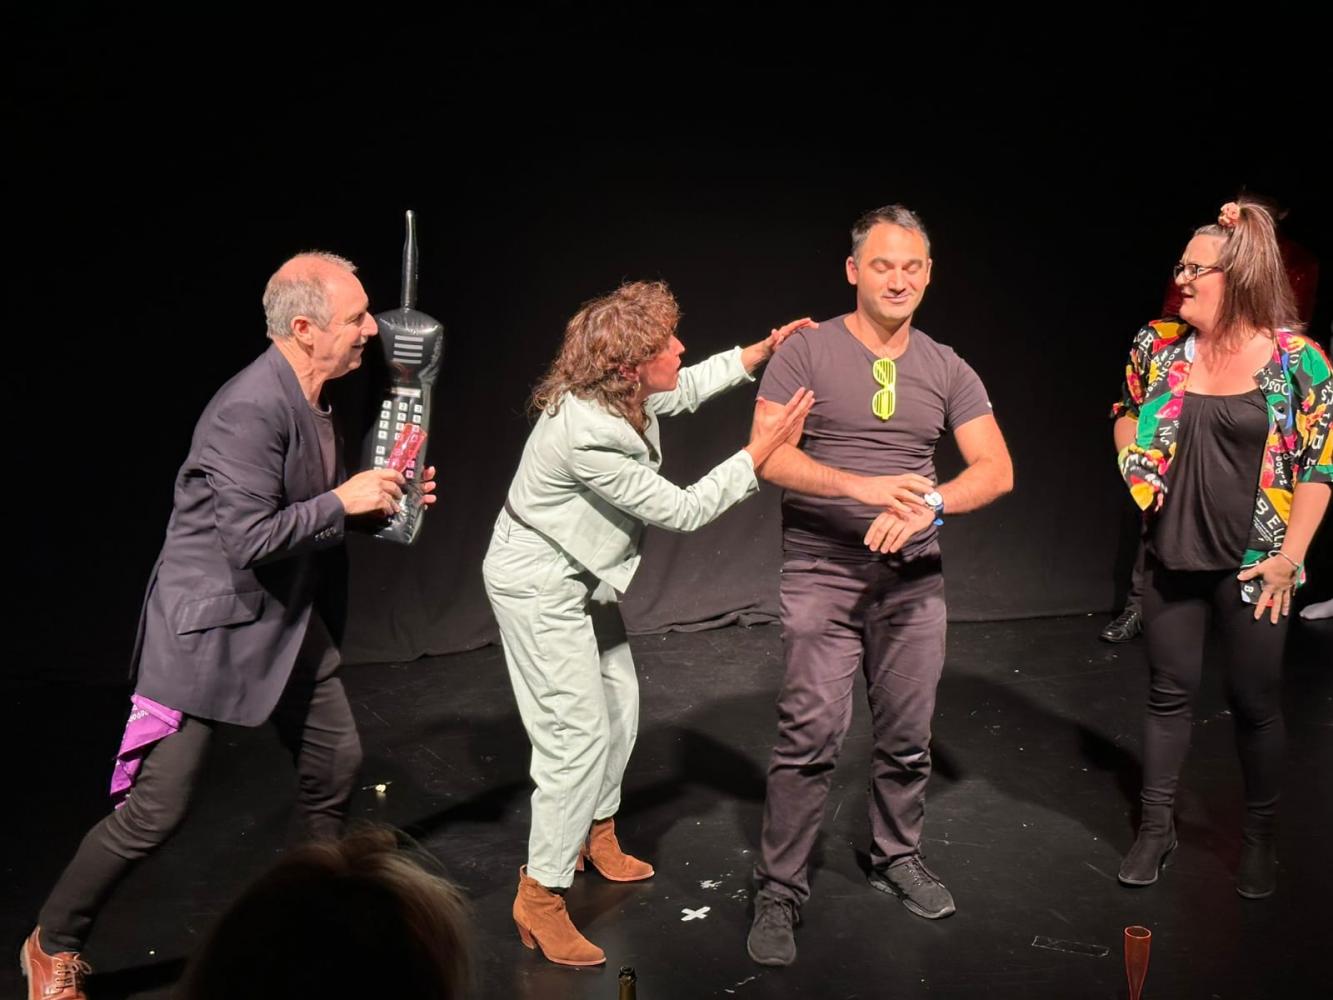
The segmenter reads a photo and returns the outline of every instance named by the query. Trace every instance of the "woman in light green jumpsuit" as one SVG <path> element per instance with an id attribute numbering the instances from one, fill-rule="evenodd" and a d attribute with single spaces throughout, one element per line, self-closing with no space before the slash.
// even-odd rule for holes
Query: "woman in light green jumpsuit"
<path id="1" fill-rule="evenodd" d="M 751 374 L 803 320 L 786 325 L 747 349 L 735 348 L 681 370 L 676 301 L 662 283 L 632 283 L 584 305 L 568 324 L 561 351 L 532 398 L 538 417 L 499 516 L 483 568 L 486 590 L 496 616 L 519 712 L 532 745 L 531 774 L 535 783 L 528 862 L 522 872 L 513 914 L 525 944 L 538 944 L 550 960 L 571 965 L 600 964 L 605 956 L 570 924 L 561 895 L 586 856 L 604 876 L 624 882 L 649 877 L 653 868 L 619 850 L 612 818 L 619 807 L 621 780 L 636 738 L 638 713 L 637 679 L 615 595 L 628 587 L 639 561 L 639 545 L 644 523 L 676 531 L 695 531 L 758 490 L 755 470 L 782 441 L 796 439 L 813 398 L 803 389 L 785 406 L 757 405 L 750 443 L 684 489 L 661 477 L 659 417 L 695 409 L 712 396 L 753 380 Z"/>

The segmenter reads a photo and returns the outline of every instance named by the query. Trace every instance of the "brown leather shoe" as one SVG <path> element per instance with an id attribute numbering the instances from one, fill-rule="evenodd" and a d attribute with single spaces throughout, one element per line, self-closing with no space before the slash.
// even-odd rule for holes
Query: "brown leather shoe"
<path id="1" fill-rule="evenodd" d="M 572 966 L 586 966 L 599 965 L 605 962 L 605 953 L 585 938 L 572 924 L 562 896 L 546 888 L 526 874 L 526 865 L 520 868 L 518 890 L 512 911 L 517 930 L 524 945 L 530 949 L 538 947 L 546 958 L 554 963 Z"/>
<path id="2" fill-rule="evenodd" d="M 23 973 L 28 979 L 28 1000 L 88 1000 L 84 988 L 84 979 L 91 969 L 76 953 L 64 952 L 49 956 L 39 945 L 39 929 L 35 929 L 20 950 L 20 963 Z"/>
<path id="3" fill-rule="evenodd" d="M 580 855 L 576 862 L 576 870 L 584 871 L 584 858 L 588 859 L 603 877 L 613 881 L 623 882 L 643 880 L 653 876 L 656 872 L 651 865 L 622 851 L 615 833 L 613 816 L 593 823 L 586 843 L 580 850 Z"/>

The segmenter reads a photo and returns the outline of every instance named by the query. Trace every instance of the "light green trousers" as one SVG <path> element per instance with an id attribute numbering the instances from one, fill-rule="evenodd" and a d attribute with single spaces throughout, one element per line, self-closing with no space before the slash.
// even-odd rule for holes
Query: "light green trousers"
<path id="1" fill-rule="evenodd" d="M 528 875 L 549 889 L 570 886 L 578 853 L 593 821 L 613 816 L 619 808 L 622 778 L 638 732 L 638 682 L 614 590 L 571 561 L 558 547 L 501 511 L 482 567 L 486 590 L 500 629 L 507 666 L 519 713 L 532 746 L 530 774 L 536 786 L 531 802 Z"/>

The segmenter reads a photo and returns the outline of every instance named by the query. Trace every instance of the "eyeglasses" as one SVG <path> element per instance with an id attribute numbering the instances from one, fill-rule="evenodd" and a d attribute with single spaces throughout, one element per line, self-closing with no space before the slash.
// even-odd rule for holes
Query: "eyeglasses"
<path id="1" fill-rule="evenodd" d="M 1173 267 L 1173 278 L 1179 278 L 1182 274 L 1187 281 L 1195 281 L 1200 275 L 1215 271 L 1222 271 L 1221 267 L 1217 265 L 1202 265 L 1194 263 L 1177 262 Z"/>
<path id="2" fill-rule="evenodd" d="M 872 366 L 872 376 L 882 388 L 874 393 L 871 404 L 872 413 L 885 422 L 893 416 L 896 405 L 896 366 L 894 360 L 887 358 L 877 358 Z"/>

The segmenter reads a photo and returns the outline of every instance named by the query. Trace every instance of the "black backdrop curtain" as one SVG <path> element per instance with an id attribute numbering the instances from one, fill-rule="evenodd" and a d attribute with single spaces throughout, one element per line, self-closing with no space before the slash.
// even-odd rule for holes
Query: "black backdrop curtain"
<path id="1" fill-rule="evenodd" d="M 964 355 L 986 382 L 1016 463 L 1016 492 L 982 513 L 949 519 L 943 539 L 952 617 L 973 620 L 1106 611 L 1117 605 L 1134 551 L 1134 518 L 1114 466 L 1107 415 L 1134 329 L 1157 313 L 1170 271 L 1190 233 L 1243 185 L 1278 196 L 1291 208 L 1289 232 L 1329 265 L 1329 208 L 1311 156 L 1299 152 L 1309 102 L 1328 101 L 1300 84 L 1298 58 L 1268 91 L 1218 72 L 1200 89 L 1126 54 L 1149 44 L 1132 23 L 1106 41 L 1051 40 L 1013 25 L 998 53 L 995 22 L 923 36 L 890 66 L 831 48 L 774 71 L 762 46 L 744 48 L 739 24 L 720 34 L 681 20 L 622 45 L 603 44 L 618 26 L 555 6 L 528 25 L 398 33 L 400 54 L 383 49 L 300 73 L 167 45 L 145 58 L 104 43 L 100 24 L 56 17 L 25 35 L 11 109 L 19 175 L 11 205 L 18 261 L 11 298 L 11 464 L 28 485 L 15 493 L 9 554 L 29 667 L 57 658 L 109 676 L 120 670 L 194 420 L 213 391 L 265 347 L 259 298 L 266 277 L 290 253 L 317 246 L 355 259 L 375 310 L 397 305 L 403 209 L 418 211 L 421 247 L 420 307 L 445 322 L 448 340 L 431 433 L 430 457 L 440 468 L 441 501 L 413 549 L 354 539 L 349 660 L 405 659 L 473 647 L 495 639 L 478 564 L 528 429 L 524 397 L 553 354 L 565 320 L 581 302 L 627 279 L 665 278 L 681 300 L 686 361 L 764 336 L 773 325 L 805 314 L 824 319 L 853 306 L 843 272 L 849 225 L 862 210 L 897 200 L 919 211 L 933 236 L 934 276 L 917 324 Z M 770 488 L 691 537 L 650 531 L 643 566 L 624 604 L 631 629 L 645 631 L 774 616 L 779 548 L 777 490 Z M 686 483 L 745 443 L 752 393 L 743 389 L 664 426 L 665 474 Z M 369 377 L 358 373 L 338 386 L 336 405 L 349 417 L 364 407 Z M 1324 295 L 1315 329 L 1326 340 L 1330 311 Z M 942 468 L 959 464 L 946 445 Z"/>

